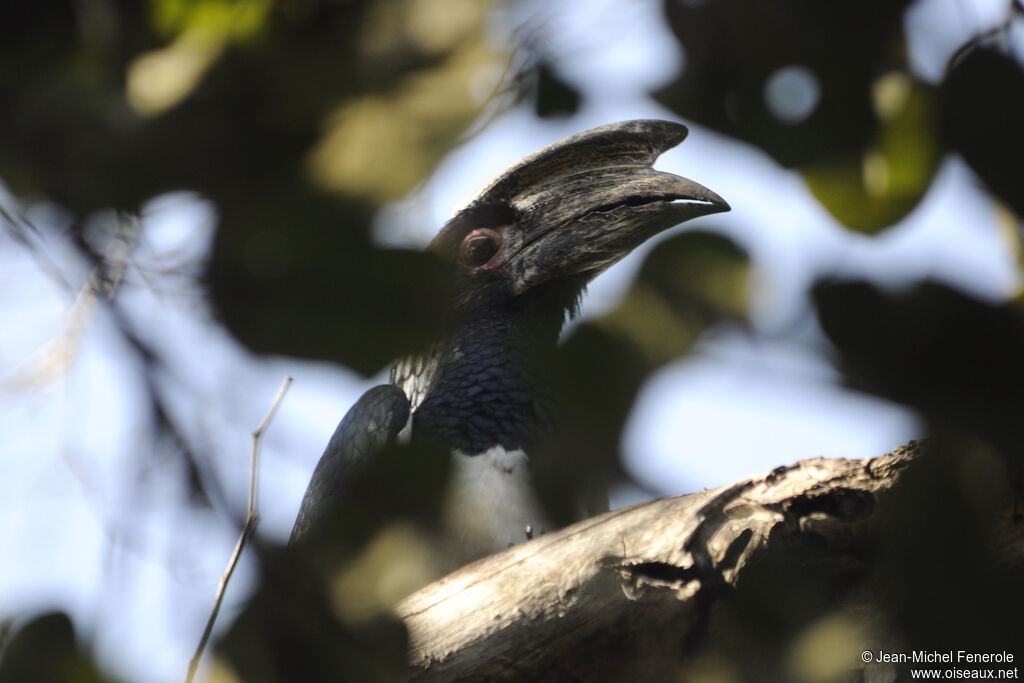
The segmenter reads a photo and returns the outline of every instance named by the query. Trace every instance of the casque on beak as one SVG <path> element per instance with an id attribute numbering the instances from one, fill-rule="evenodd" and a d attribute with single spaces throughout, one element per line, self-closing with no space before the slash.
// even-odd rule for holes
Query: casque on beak
<path id="1" fill-rule="evenodd" d="M 651 237 L 688 219 L 729 210 L 729 205 L 715 193 L 692 180 L 652 169 L 653 162 L 665 151 L 679 144 L 689 132 L 683 124 L 658 120 L 636 120 L 605 125 L 567 138 L 530 155 L 503 173 L 476 197 L 472 204 L 504 202 L 514 207 L 518 220 L 504 231 L 504 256 L 511 270 L 514 294 L 520 294 L 549 280 L 572 275 L 588 281 Z"/>

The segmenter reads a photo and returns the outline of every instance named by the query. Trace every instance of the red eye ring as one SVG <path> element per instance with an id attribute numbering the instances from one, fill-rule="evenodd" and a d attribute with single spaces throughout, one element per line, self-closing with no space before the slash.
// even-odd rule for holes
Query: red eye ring
<path id="1" fill-rule="evenodd" d="M 502 235 L 499 231 L 489 228 L 480 228 L 472 231 L 463 238 L 460 250 L 460 259 L 465 266 L 474 269 L 493 269 L 505 264 L 505 243 Z"/>

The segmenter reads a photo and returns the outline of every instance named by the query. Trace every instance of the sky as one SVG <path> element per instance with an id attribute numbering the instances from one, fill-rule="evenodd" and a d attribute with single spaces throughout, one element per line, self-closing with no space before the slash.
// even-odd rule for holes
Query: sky
<path id="1" fill-rule="evenodd" d="M 237 534 L 233 521 L 182 505 L 180 462 L 158 451 L 140 471 L 136 450 L 147 425 L 143 385 L 107 310 L 77 293 L 88 271 L 53 229 L 24 236 L 36 247 L 30 252 L 6 230 L 0 232 L 0 467 L 0 556 L 20 559 L 0 565 L 0 617 L 57 608 L 69 611 L 106 666 L 122 678 L 145 683 L 182 680 Z M 1022 284 L 995 208 L 962 161 L 948 159 L 921 205 L 901 223 L 873 238 L 847 232 L 812 198 L 801 178 L 750 147 L 691 124 L 689 139 L 663 156 L 656 167 L 695 179 L 728 199 L 733 211 L 687 225 L 713 225 L 746 248 L 753 260 L 751 316 L 755 335 L 724 328 L 704 337 L 693 354 L 656 372 L 640 393 L 622 442 L 624 463 L 641 485 L 614 491 L 616 504 L 718 486 L 809 456 L 871 458 L 921 434 L 916 417 L 900 407 L 843 389 L 815 325 L 805 314 L 806 287 L 819 275 L 864 276 L 894 288 L 931 276 L 991 300 L 1009 296 Z M 220 458 L 212 465 L 231 510 L 245 510 L 251 431 L 261 420 L 286 373 L 296 379 L 261 444 L 260 534 L 285 539 L 312 469 L 338 420 L 365 389 L 380 381 L 325 363 L 252 356 L 212 322 L 196 281 L 216 227 L 215 208 L 192 194 L 158 197 L 144 210 L 140 245 L 124 276 L 123 304 L 168 363 L 156 380 L 192 440 Z M 539 122 L 526 110 L 512 109 L 448 156 L 421 189 L 382 212 L 375 235 L 384 244 L 418 248 L 489 178 L 545 144 L 596 125 L 632 118 L 677 118 L 648 99 L 645 93 L 672 78 L 685 59 L 659 20 L 660 2 L 639 0 L 627 5 L 630 21 L 615 20 L 622 3 L 573 1 L 561 3 L 526 2 L 517 11 L 542 14 L 565 45 L 559 66 L 585 93 L 583 108 L 572 118 Z M 1005 3 L 925 0 L 908 14 L 911 60 L 919 74 L 936 81 L 949 54 L 968 36 L 1000 21 Z M 596 317 L 616 306 L 651 243 L 596 280 L 583 304 L 583 318 Z M 229 624 L 252 584 L 252 568 L 244 561 L 233 582 L 218 624 Z M 65 217 L 51 205 L 20 206 L 34 224 L 60 226 Z M 0 194 L 4 207 L 19 206 L 10 196 Z M 495 40 L 502 39 L 503 23 L 495 20 Z M 45 253 L 50 269 L 32 253 Z"/>

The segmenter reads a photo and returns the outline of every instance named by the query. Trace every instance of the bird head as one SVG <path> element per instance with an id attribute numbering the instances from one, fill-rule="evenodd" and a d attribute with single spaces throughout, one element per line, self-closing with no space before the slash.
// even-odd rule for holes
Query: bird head
<path id="1" fill-rule="evenodd" d="M 652 236 L 692 218 L 729 210 L 728 204 L 714 192 L 689 179 L 652 169 L 653 162 L 665 151 L 679 144 L 689 132 L 683 124 L 658 120 L 635 120 L 606 125 L 568 137 L 525 158 L 500 175 L 438 233 L 430 248 L 456 264 L 458 275 L 456 310 L 468 313 L 485 306 L 506 308 L 538 301 L 571 315 L 587 283 Z"/>

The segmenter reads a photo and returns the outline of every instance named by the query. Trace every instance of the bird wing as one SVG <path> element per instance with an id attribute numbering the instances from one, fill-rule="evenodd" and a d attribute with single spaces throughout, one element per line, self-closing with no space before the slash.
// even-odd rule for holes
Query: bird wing
<path id="1" fill-rule="evenodd" d="M 401 387 L 392 384 L 374 386 L 364 393 L 343 418 L 336 429 L 317 465 L 303 499 L 289 541 L 293 543 L 304 537 L 328 515 L 344 494 L 346 482 L 353 469 L 371 458 L 397 437 L 408 421 L 410 413 L 410 403 Z"/>

